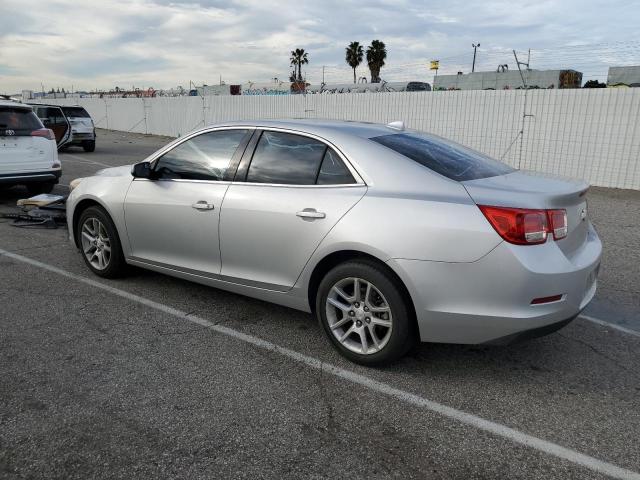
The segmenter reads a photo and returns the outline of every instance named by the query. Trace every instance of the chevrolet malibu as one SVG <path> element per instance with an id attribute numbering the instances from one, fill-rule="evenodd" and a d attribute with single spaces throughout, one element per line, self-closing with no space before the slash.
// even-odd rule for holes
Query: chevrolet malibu
<path id="1" fill-rule="evenodd" d="M 503 344 L 556 331 L 574 319 L 594 296 L 602 245 L 587 216 L 586 183 L 525 173 L 438 136 L 405 129 L 401 122 L 383 125 L 348 122 L 296 121 L 237 122 L 208 127 L 178 139 L 132 167 L 109 168 L 75 182 L 67 204 L 70 236 L 92 272 L 107 279 L 124 273 L 127 263 L 315 314 L 333 346 L 351 361 L 369 365 L 387 363 L 402 356 L 416 341 L 473 344 Z"/>

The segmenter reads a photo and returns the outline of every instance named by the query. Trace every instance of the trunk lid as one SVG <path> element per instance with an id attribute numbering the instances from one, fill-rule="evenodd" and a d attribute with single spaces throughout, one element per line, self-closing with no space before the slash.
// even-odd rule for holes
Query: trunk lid
<path id="1" fill-rule="evenodd" d="M 534 209 L 565 209 L 567 213 L 567 222 L 568 230 L 567 237 L 557 241 L 559 248 L 569 256 L 580 248 L 586 240 L 588 232 L 586 193 L 589 186 L 584 181 L 530 172 L 515 171 L 509 174 L 461 182 L 476 204 L 493 206 Z"/>

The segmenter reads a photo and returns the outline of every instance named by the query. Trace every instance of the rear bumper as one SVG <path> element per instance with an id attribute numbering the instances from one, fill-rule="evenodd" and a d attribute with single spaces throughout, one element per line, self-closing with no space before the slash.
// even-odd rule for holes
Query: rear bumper
<path id="1" fill-rule="evenodd" d="M 95 141 L 96 137 L 94 132 L 77 132 L 73 131 L 69 143 L 72 144 L 79 144 L 85 141 Z"/>
<path id="2" fill-rule="evenodd" d="M 578 314 L 567 319 L 557 322 L 527 330 L 526 330 L 485 342 L 488 345 L 508 345 L 536 338 L 550 334 L 562 328 L 572 322 L 578 315 Z"/>
<path id="3" fill-rule="evenodd" d="M 0 184 L 9 185 L 14 185 L 32 183 L 53 183 L 57 184 L 62 173 L 61 168 L 56 170 L 34 172 L 19 173 L 3 174 L 0 175 Z"/>
<path id="4" fill-rule="evenodd" d="M 595 295 L 602 245 L 594 229 L 589 225 L 589 233 L 583 245 L 569 259 L 553 241 L 538 246 L 516 246 L 503 242 L 491 252 L 477 261 L 468 263 L 452 263 L 397 259 L 389 262 L 402 279 L 409 290 L 415 307 L 421 340 L 427 342 L 475 344 L 488 343 L 509 343 L 523 338 L 544 335 L 564 326 L 581 312 Z M 558 301 L 536 305 L 531 304 L 532 299 L 562 295 Z"/>

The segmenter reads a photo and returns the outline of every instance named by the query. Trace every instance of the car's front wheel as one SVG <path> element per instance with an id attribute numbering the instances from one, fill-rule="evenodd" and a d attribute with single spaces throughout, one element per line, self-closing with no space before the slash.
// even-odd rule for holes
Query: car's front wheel
<path id="1" fill-rule="evenodd" d="M 126 271 L 126 265 L 116 227 L 106 211 L 100 207 L 94 206 L 83 211 L 80 216 L 76 233 L 81 251 L 85 262 L 92 272 L 99 276 L 107 278 L 115 278 L 120 276 Z"/>
<path id="2" fill-rule="evenodd" d="M 397 280 L 383 268 L 368 260 L 357 260 L 340 264 L 328 272 L 320 284 L 316 301 L 316 314 L 333 346 L 344 356 L 357 363 L 368 365 L 379 365 L 393 361 L 403 356 L 414 343 L 411 326 L 412 318 L 404 296 Z"/>

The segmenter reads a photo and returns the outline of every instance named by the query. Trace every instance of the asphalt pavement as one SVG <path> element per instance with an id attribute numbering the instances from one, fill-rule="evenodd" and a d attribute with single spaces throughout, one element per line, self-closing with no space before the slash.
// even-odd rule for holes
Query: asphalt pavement
<path id="1" fill-rule="evenodd" d="M 588 314 L 605 323 L 599 324 L 580 318 L 557 333 L 524 343 L 503 347 L 422 344 L 393 366 L 376 369 L 355 366 L 335 353 L 311 315 L 136 268 L 124 279 L 109 281 L 91 275 L 75 248 L 68 243 L 66 230 L 24 230 L 0 222 L 0 478 L 419 478 L 436 479 L 557 478 L 640 478 L 640 332 L 640 258 L 640 192 L 593 188 L 589 195 L 590 214 L 605 246 L 598 295 Z M 135 163 L 167 142 L 168 138 L 100 131 L 94 154 L 71 148 L 60 155 L 65 173 L 56 191 L 64 194 L 69 181 L 105 167 Z M 0 212 L 16 211 L 15 201 L 27 192 L 16 188 L 0 193 Z"/>

